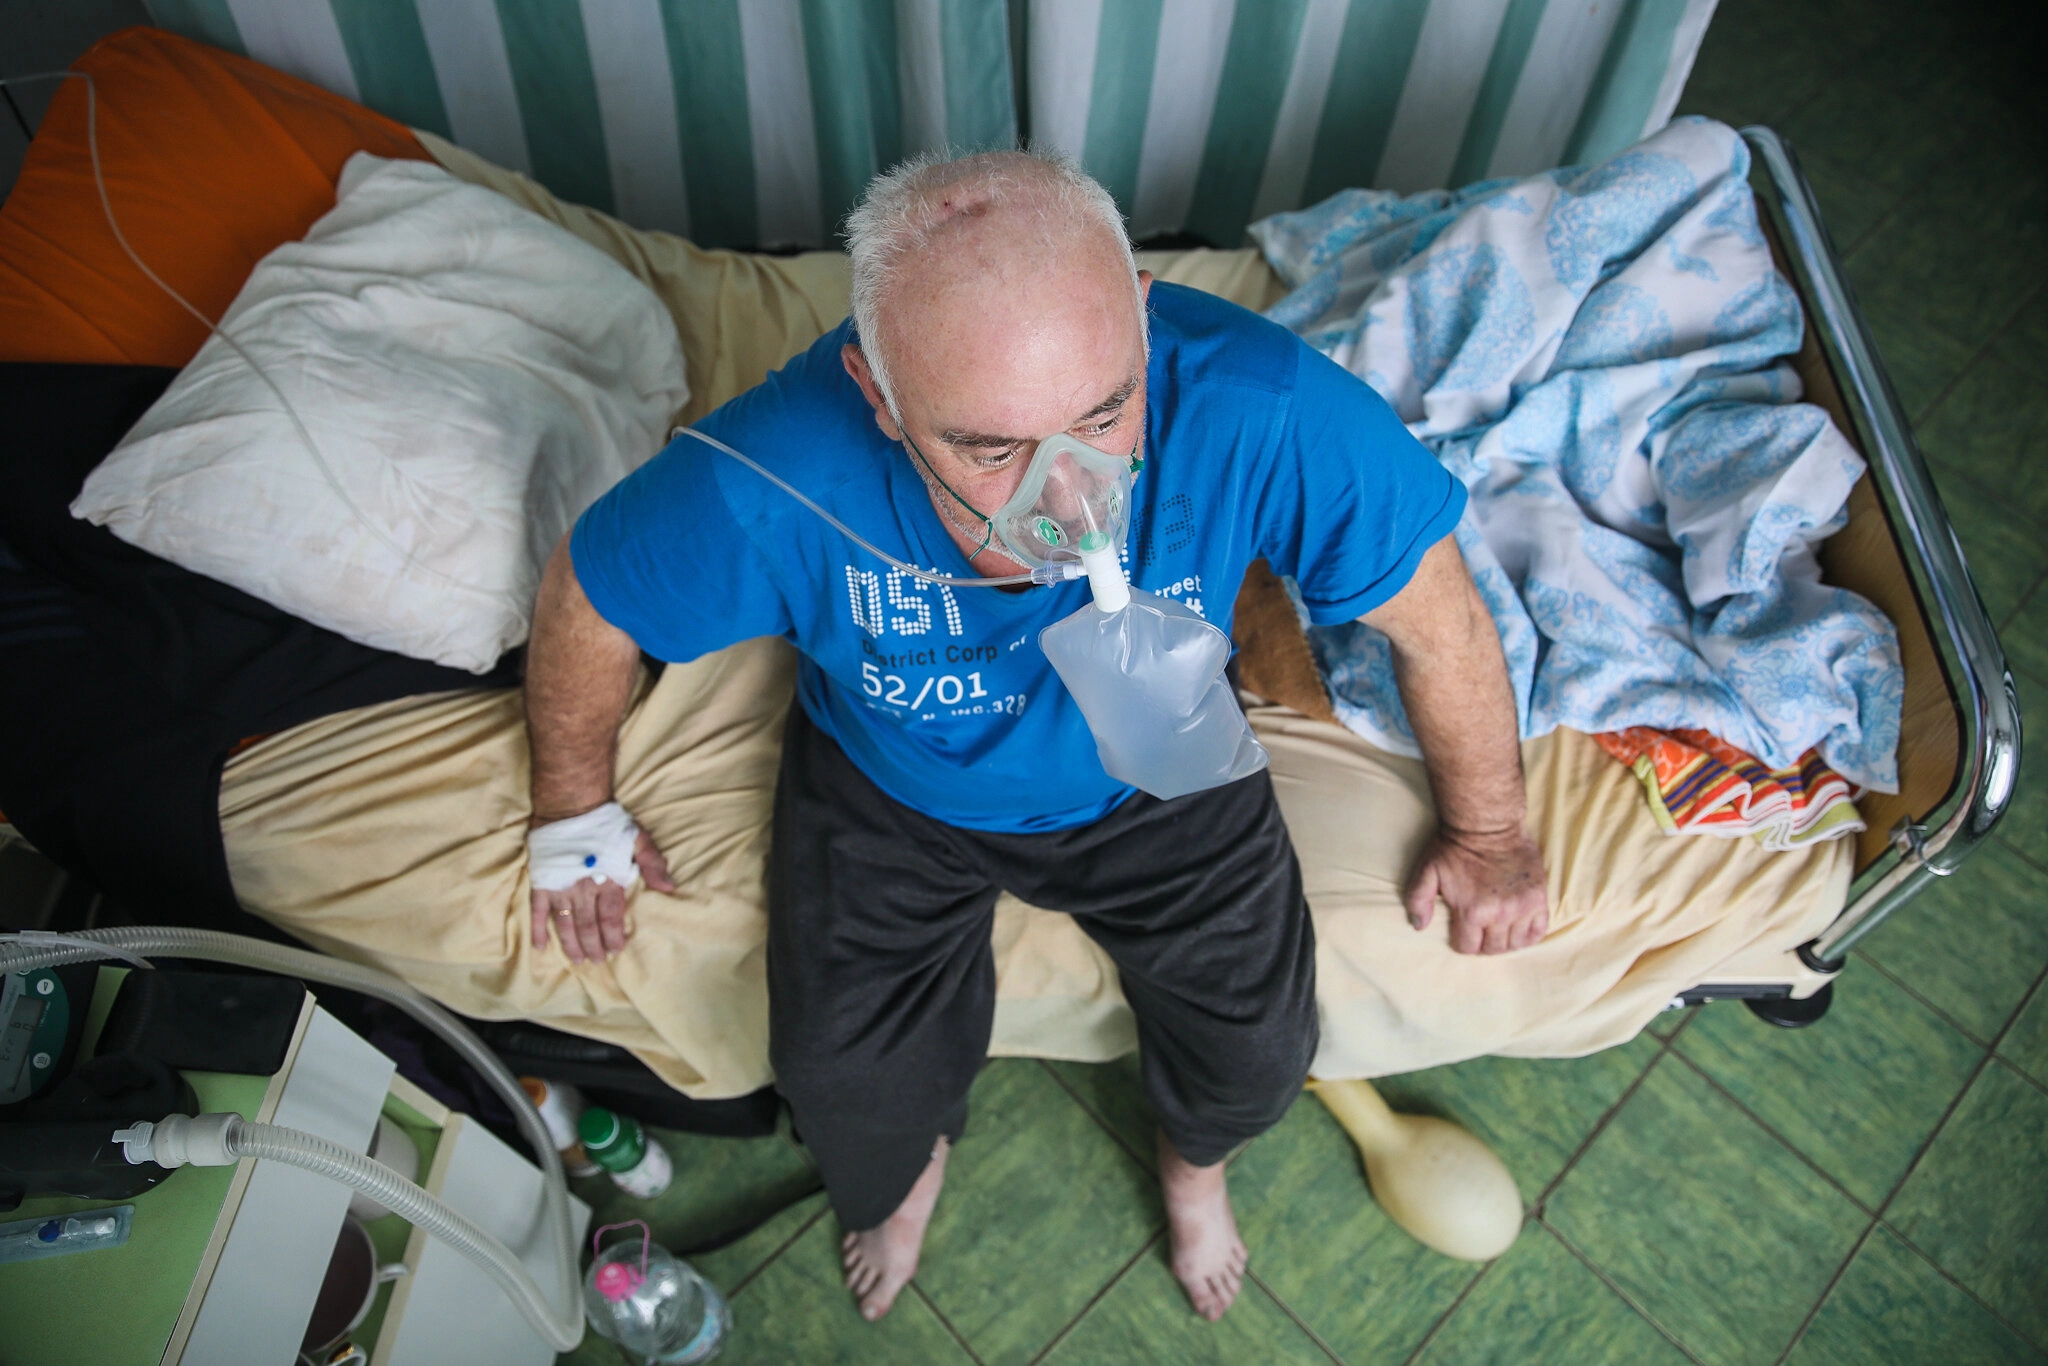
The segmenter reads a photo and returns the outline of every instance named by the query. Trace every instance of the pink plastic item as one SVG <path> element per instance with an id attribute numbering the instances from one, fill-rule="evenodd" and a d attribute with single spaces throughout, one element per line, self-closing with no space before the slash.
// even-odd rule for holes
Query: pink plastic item
<path id="1" fill-rule="evenodd" d="M 644 1221 L 638 1219 L 601 1226 L 592 1236 L 593 1253 L 597 1252 L 599 1241 L 606 1232 L 625 1227 L 638 1226 L 642 1232 L 641 1266 L 637 1270 L 623 1262 L 609 1263 L 599 1268 L 595 1275 L 595 1287 L 607 1302 L 616 1303 L 625 1299 L 645 1282 L 651 1231 Z"/>

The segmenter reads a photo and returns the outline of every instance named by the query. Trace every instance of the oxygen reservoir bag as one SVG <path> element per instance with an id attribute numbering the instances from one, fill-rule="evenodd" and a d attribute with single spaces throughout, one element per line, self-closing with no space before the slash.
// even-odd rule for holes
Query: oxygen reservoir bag
<path id="1" fill-rule="evenodd" d="M 1224 674 L 1231 643 L 1222 631 L 1182 604 L 1129 586 L 1124 580 L 1115 546 L 1098 530 L 1080 539 L 1080 557 L 1093 591 L 1093 602 L 1040 632 L 1040 646 L 1075 699 L 1095 739 L 1103 768 L 1113 777 L 1161 799 L 1171 799 L 1241 779 L 1267 767 L 1270 757 L 1255 737 Z"/>

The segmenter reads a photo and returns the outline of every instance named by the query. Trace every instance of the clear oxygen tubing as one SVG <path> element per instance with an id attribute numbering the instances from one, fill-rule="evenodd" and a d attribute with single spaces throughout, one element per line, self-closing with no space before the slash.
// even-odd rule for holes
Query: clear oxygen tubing
<path id="1" fill-rule="evenodd" d="M 924 581 L 950 587 L 996 587 L 1026 584 L 1048 585 L 1082 577 L 1084 570 L 1078 562 L 1068 561 L 1053 562 L 1024 574 L 990 577 L 967 577 L 943 575 L 922 570 L 880 549 L 799 490 L 754 460 L 726 443 L 688 426 L 675 428 L 671 435 L 688 435 L 716 449 L 751 469 L 782 490 L 868 552 L 903 572 Z"/>
<path id="2" fill-rule="evenodd" d="M 551 1136 L 530 1098 L 502 1062 L 448 1011 L 406 983 L 382 971 L 310 951 L 223 932 L 177 927 L 122 927 L 61 935 L 30 931 L 0 936 L 0 974 L 113 958 L 156 956 L 213 960 L 306 979 L 359 992 L 398 1007 L 440 1037 L 485 1078 L 509 1108 L 538 1163 L 543 1179 L 542 1214 L 569 1303 L 553 1307 L 522 1265 L 501 1243 L 384 1165 L 319 1138 L 276 1126 L 239 1122 L 241 1153 L 306 1168 L 359 1189 L 472 1260 L 502 1286 L 538 1334 L 558 1352 L 570 1351 L 583 1339 L 584 1323 L 579 1296 L 579 1250 L 572 1229 L 563 1169 Z"/>
<path id="3" fill-rule="evenodd" d="M 85 81 L 87 96 L 87 140 L 94 180 L 103 212 L 115 240 L 132 263 L 152 283 L 232 350 L 273 394 L 319 472 L 356 521 L 389 550 L 408 563 L 451 586 L 473 592 L 491 591 L 445 574 L 400 545 L 356 503 L 322 453 L 294 406 L 269 374 L 240 343 L 154 272 L 134 249 L 117 223 L 103 176 L 97 138 L 97 88 L 89 72 L 53 71 L 0 79 L 0 87 L 31 81 L 77 79 Z M 677 429 L 717 448 L 763 476 L 875 556 L 915 578 L 951 587 L 999 587 L 1029 583 L 1050 584 L 1082 577 L 1078 563 L 1059 562 L 1025 574 L 987 578 L 940 575 L 924 571 L 882 551 L 790 484 L 732 447 L 690 427 Z"/>
<path id="4" fill-rule="evenodd" d="M 133 247 L 117 224 L 103 174 L 97 139 L 97 87 L 89 72 L 53 71 L 0 79 L 0 87 L 31 81 L 77 79 L 85 82 L 87 97 L 87 142 L 95 185 L 108 226 L 122 251 L 146 278 L 234 352 L 273 394 L 321 476 L 358 524 L 385 547 L 408 564 L 454 588 L 485 595 L 495 590 L 448 575 L 404 548 L 355 501 L 320 450 L 304 421 L 274 379 L 232 335 L 225 331 L 151 269 Z"/>

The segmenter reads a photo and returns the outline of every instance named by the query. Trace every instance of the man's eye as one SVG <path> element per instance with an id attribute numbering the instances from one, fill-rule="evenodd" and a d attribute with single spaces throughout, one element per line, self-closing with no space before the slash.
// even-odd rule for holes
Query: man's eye
<path id="1" fill-rule="evenodd" d="M 978 467 L 986 469 L 999 469 L 1011 462 L 1017 456 L 1015 448 L 992 452 L 974 452 L 969 454 L 970 461 Z"/>
<path id="2" fill-rule="evenodd" d="M 1121 410 L 1098 423 L 1082 428 L 1082 433 L 1087 436 L 1099 436 L 1108 434 L 1114 430 L 1120 423 L 1124 414 Z"/>

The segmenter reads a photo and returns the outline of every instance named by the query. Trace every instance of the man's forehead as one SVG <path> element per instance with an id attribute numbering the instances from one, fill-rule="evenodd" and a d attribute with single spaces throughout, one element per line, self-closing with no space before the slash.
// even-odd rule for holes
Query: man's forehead
<path id="1" fill-rule="evenodd" d="M 1125 403 L 1141 387 L 1146 347 L 1129 287 L 1124 288 L 1121 309 L 1105 308 L 1098 299 L 1089 319 L 1062 318 L 1043 326 L 1022 325 L 1014 329 L 977 316 L 949 328 L 918 329 L 907 336 L 912 353 L 899 370 L 899 394 L 911 417 L 952 445 L 1004 447 L 1077 427 Z"/>
<path id="2" fill-rule="evenodd" d="M 877 309 L 885 318 L 889 368 L 898 402 L 950 445 L 1005 446 L 1067 429 L 1125 399 L 1136 386 L 1144 352 L 1143 312 L 1122 241 L 1080 222 L 1049 225 L 1006 204 L 929 238 L 903 263 Z"/>
<path id="3" fill-rule="evenodd" d="M 898 300 L 972 294 L 978 286 L 1000 289 L 1053 276 L 1084 278 L 1105 274 L 1128 278 L 1131 270 L 1127 245 L 1120 232 L 1075 209 L 1041 186 L 991 202 L 961 203 L 925 229 L 894 264 L 879 303 L 885 310 Z"/>

